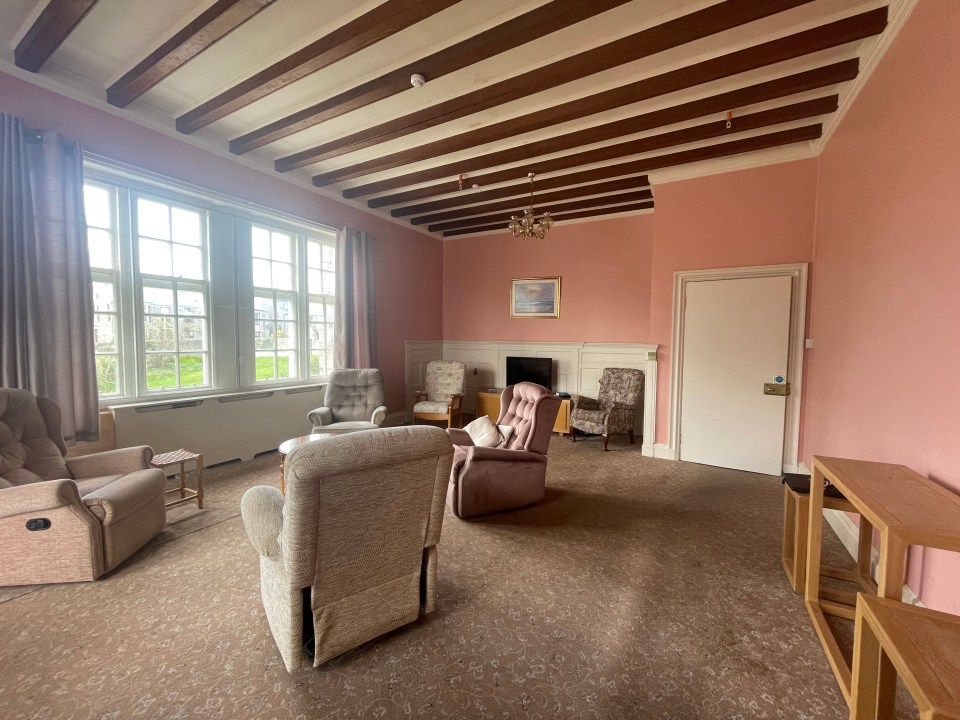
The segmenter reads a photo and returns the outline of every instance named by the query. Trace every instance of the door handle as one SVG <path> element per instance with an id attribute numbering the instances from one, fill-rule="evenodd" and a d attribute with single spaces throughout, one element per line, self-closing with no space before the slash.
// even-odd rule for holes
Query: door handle
<path id="1" fill-rule="evenodd" d="M 788 396 L 790 393 L 790 383 L 784 383 L 780 384 L 774 383 L 764 383 L 763 394 L 765 395 L 780 396 Z"/>

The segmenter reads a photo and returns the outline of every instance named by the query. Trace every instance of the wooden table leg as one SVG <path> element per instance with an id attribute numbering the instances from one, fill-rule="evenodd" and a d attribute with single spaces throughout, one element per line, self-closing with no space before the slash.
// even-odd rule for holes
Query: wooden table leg
<path id="1" fill-rule="evenodd" d="M 185 461 L 182 461 L 179 463 L 180 467 L 179 473 L 180 489 L 180 498 L 183 499 L 186 497 L 185 490 L 186 486 Z"/>
<path id="2" fill-rule="evenodd" d="M 823 474 L 815 467 L 811 478 L 808 517 L 807 548 L 807 559 L 805 585 L 805 601 L 809 610 L 812 605 L 817 607 L 819 599 L 820 571 L 823 517 L 824 479 Z"/>
<path id="3" fill-rule="evenodd" d="M 877 720 L 881 717 L 879 704 L 881 693 L 881 686 L 885 679 L 882 669 L 885 659 L 880 642 L 869 623 L 865 621 L 861 608 L 858 603 L 856 615 L 853 660 L 852 690 L 850 705 L 850 720 Z"/>
<path id="4" fill-rule="evenodd" d="M 857 569 L 856 571 L 859 583 L 863 587 L 872 581 L 872 550 L 873 526 L 865 516 L 861 515 L 860 519 L 858 537 Z"/>
<path id="5" fill-rule="evenodd" d="M 198 509 L 203 509 L 203 456 L 200 454 L 196 460 L 196 465 L 198 474 L 197 481 L 197 491 Z"/>
<path id="6" fill-rule="evenodd" d="M 880 540 L 880 554 L 878 572 L 878 596 L 898 601 L 902 600 L 905 569 L 906 545 L 897 537 L 890 533 L 882 533 Z M 896 670 L 883 654 L 878 662 L 877 672 L 878 678 L 877 703 L 878 709 L 876 717 L 880 720 L 893 720 L 895 708 L 896 680 Z"/>

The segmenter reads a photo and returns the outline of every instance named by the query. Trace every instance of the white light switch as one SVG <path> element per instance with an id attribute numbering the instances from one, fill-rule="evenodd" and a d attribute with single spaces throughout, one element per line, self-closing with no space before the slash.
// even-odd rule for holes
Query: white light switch
<path id="1" fill-rule="evenodd" d="M 808 349 L 812 349 L 814 346 L 814 342 L 812 338 L 806 338 L 805 341 L 805 348 Z"/>

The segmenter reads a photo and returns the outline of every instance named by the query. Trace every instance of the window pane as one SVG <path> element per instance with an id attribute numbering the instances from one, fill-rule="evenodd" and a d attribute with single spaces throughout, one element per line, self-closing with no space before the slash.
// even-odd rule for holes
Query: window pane
<path id="1" fill-rule="evenodd" d="M 334 296 L 336 292 L 335 281 L 335 274 L 331 272 L 323 271 L 322 294 Z"/>
<path id="2" fill-rule="evenodd" d="M 275 357 L 273 353 L 266 353 L 256 352 L 256 381 L 268 380 L 276 378 L 275 361 Z"/>
<path id="3" fill-rule="evenodd" d="M 115 299 L 113 282 L 107 282 L 95 281 L 91 284 L 93 285 L 94 309 L 97 312 L 116 312 L 117 308 Z"/>
<path id="4" fill-rule="evenodd" d="M 88 185 L 84 185 L 84 206 L 87 224 L 101 228 L 112 228 L 110 206 L 110 192 L 104 188 Z"/>
<path id="5" fill-rule="evenodd" d="M 256 349 L 261 350 L 273 349 L 275 346 L 275 323 L 271 320 L 255 320 L 254 327 L 254 337 Z"/>
<path id="6" fill-rule="evenodd" d="M 334 247 L 327 245 L 322 245 L 322 269 L 330 271 L 335 271 L 335 259 L 336 255 Z"/>
<path id="7" fill-rule="evenodd" d="M 160 287 L 149 285 L 143 286 L 144 314 L 163 315 L 170 315 L 174 314 L 174 299 L 172 287 Z"/>
<path id="8" fill-rule="evenodd" d="M 326 368 L 326 373 L 333 369 L 334 365 L 333 360 L 333 350 L 327 350 L 325 354 Z"/>
<path id="9" fill-rule="evenodd" d="M 255 319 L 273 319 L 274 315 L 274 303 L 272 295 L 254 295 L 254 315 Z"/>
<path id="10" fill-rule="evenodd" d="M 138 235 L 165 240 L 170 240 L 169 210 L 167 205 L 140 198 L 138 198 Z"/>
<path id="11" fill-rule="evenodd" d="M 96 357 L 97 381 L 100 396 L 116 394 L 118 385 L 117 370 L 117 356 L 113 355 L 101 355 Z"/>
<path id="12" fill-rule="evenodd" d="M 286 263 L 272 262 L 272 287 L 281 290 L 292 290 L 292 266 Z"/>
<path id="13" fill-rule="evenodd" d="M 253 282 L 254 286 L 267 288 L 272 286 L 270 266 L 270 262 L 266 260 L 253 259 Z"/>
<path id="14" fill-rule="evenodd" d="M 288 297 L 277 297 L 276 306 L 277 319 L 282 320 L 295 320 L 296 318 L 295 307 L 292 299 Z"/>
<path id="15" fill-rule="evenodd" d="M 310 339 L 310 347 L 313 349 L 323 349 L 324 333 L 322 324 L 311 323 L 309 329 Z"/>
<path id="16" fill-rule="evenodd" d="M 310 355 L 309 372 L 311 376 L 316 376 L 321 374 L 321 355 L 313 351 Z"/>
<path id="17" fill-rule="evenodd" d="M 202 319 L 186 317 L 178 319 L 179 341 L 179 348 L 180 352 L 191 351 L 201 351 L 206 350 L 206 321 Z"/>
<path id="18" fill-rule="evenodd" d="M 308 308 L 309 320 L 312 322 L 322 322 L 323 318 L 324 307 L 323 303 L 314 302 L 310 302 Z"/>
<path id="19" fill-rule="evenodd" d="M 94 314 L 94 326 L 95 352 L 99 353 L 104 352 L 117 352 L 118 348 L 117 339 L 117 315 L 96 313 Z"/>
<path id="20" fill-rule="evenodd" d="M 171 251 L 169 243 L 141 238 L 139 246 L 140 273 L 167 276 L 172 275 Z"/>
<path id="21" fill-rule="evenodd" d="M 195 355 L 180 355 L 180 376 L 179 378 L 181 387 L 201 386 L 207 385 L 206 355 L 200 354 Z"/>
<path id="22" fill-rule="evenodd" d="M 291 237 L 286 234 L 273 232 L 272 235 L 272 260 L 291 263 Z"/>
<path id="23" fill-rule="evenodd" d="M 309 269 L 308 272 L 308 292 L 312 294 L 322 294 L 322 274 L 319 270 Z"/>
<path id="24" fill-rule="evenodd" d="M 198 316 L 205 315 L 205 300 L 204 293 L 200 291 L 178 288 L 177 295 L 177 310 L 179 315 Z"/>
<path id="25" fill-rule="evenodd" d="M 173 241 L 180 243 L 185 243 L 197 246 L 201 245 L 201 217 L 199 213 L 179 208 L 172 208 Z"/>
<path id="26" fill-rule="evenodd" d="M 149 354 L 145 357 L 147 388 L 152 391 L 166 389 L 173 389 L 177 387 L 176 374 L 176 356 L 172 354 Z"/>
<path id="27" fill-rule="evenodd" d="M 254 257 L 270 259 L 270 233 L 265 229 L 254 226 L 252 229 L 252 253 Z"/>
<path id="28" fill-rule="evenodd" d="M 296 324 L 288 322 L 277 323 L 276 337 L 277 349 L 295 349 L 297 344 L 296 341 Z"/>
<path id="29" fill-rule="evenodd" d="M 174 276 L 202 280 L 204 277 L 204 273 L 201 249 L 189 246 L 173 244 Z"/>
<path id="30" fill-rule="evenodd" d="M 112 237 L 109 232 L 103 230 L 93 229 L 87 231 L 90 266 L 94 268 L 113 269 L 114 265 L 113 248 L 113 242 Z"/>
<path id="31" fill-rule="evenodd" d="M 312 240 L 308 242 L 308 257 L 307 259 L 308 267 L 315 268 L 320 268 L 321 264 L 321 244 Z"/>
<path id="32" fill-rule="evenodd" d="M 150 352 L 157 351 L 175 351 L 174 318 L 161 316 L 145 316 L 144 321 L 144 342 L 146 351 Z"/>
<path id="33" fill-rule="evenodd" d="M 277 377 L 280 379 L 289 379 L 298 377 L 297 366 L 297 356 L 295 352 L 289 351 L 278 353 L 277 360 Z"/>

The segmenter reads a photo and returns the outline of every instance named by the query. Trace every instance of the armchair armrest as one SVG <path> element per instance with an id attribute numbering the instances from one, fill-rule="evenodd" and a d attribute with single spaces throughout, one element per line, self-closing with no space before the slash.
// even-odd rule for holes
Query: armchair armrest
<path id="1" fill-rule="evenodd" d="M 590 398 L 585 396 L 575 395 L 573 399 L 571 410 L 581 409 L 590 410 L 600 410 L 602 407 L 597 399 Z"/>
<path id="2" fill-rule="evenodd" d="M 415 396 L 414 399 L 415 402 L 419 402 L 422 400 L 428 399 L 428 395 L 426 390 L 415 390 L 414 393 Z"/>
<path id="3" fill-rule="evenodd" d="M 279 489 L 271 486 L 256 486 L 247 490 L 241 500 L 241 516 L 250 542 L 261 556 L 271 557 L 280 553 L 279 537 L 283 526 L 283 511 L 285 499 Z"/>
<path id="4" fill-rule="evenodd" d="M 386 418 L 387 410 L 387 406 L 378 406 L 373 412 L 371 418 L 372 423 L 378 426 L 382 425 Z"/>
<path id="5" fill-rule="evenodd" d="M 116 523 L 131 515 L 148 503 L 159 497 L 163 497 L 166 485 L 166 477 L 160 468 L 150 468 L 131 472 L 124 477 L 84 496 L 81 502 L 106 526 Z"/>
<path id="6" fill-rule="evenodd" d="M 307 416 L 310 421 L 312 422 L 314 427 L 319 427 L 331 424 L 333 420 L 332 410 L 327 407 L 319 407 L 309 412 Z"/>
<path id="7" fill-rule="evenodd" d="M 454 446 L 472 447 L 474 444 L 471 437 L 467 431 L 457 428 L 447 428 L 446 430 Z"/>
<path id="8" fill-rule="evenodd" d="M 150 446 L 136 446 L 66 459 L 66 465 L 73 478 L 81 479 L 121 473 L 129 473 L 150 468 L 150 461 L 153 457 L 154 453 Z"/>
<path id="9" fill-rule="evenodd" d="M 463 395 L 462 393 L 454 393 L 450 395 L 450 401 L 449 408 L 456 408 L 460 406 L 462 401 Z"/>
<path id="10" fill-rule="evenodd" d="M 517 463 L 531 463 L 544 464 L 548 461 L 546 456 L 536 452 L 524 450 L 514 450 L 496 447 L 490 447 L 470 446 L 467 450 L 466 464 L 489 461 L 493 461 Z"/>
<path id="11" fill-rule="evenodd" d="M 44 481 L 3 489 L 0 494 L 0 519 L 10 517 L 48 512 L 54 509 L 71 506 L 83 508 L 76 483 L 68 479 Z"/>

